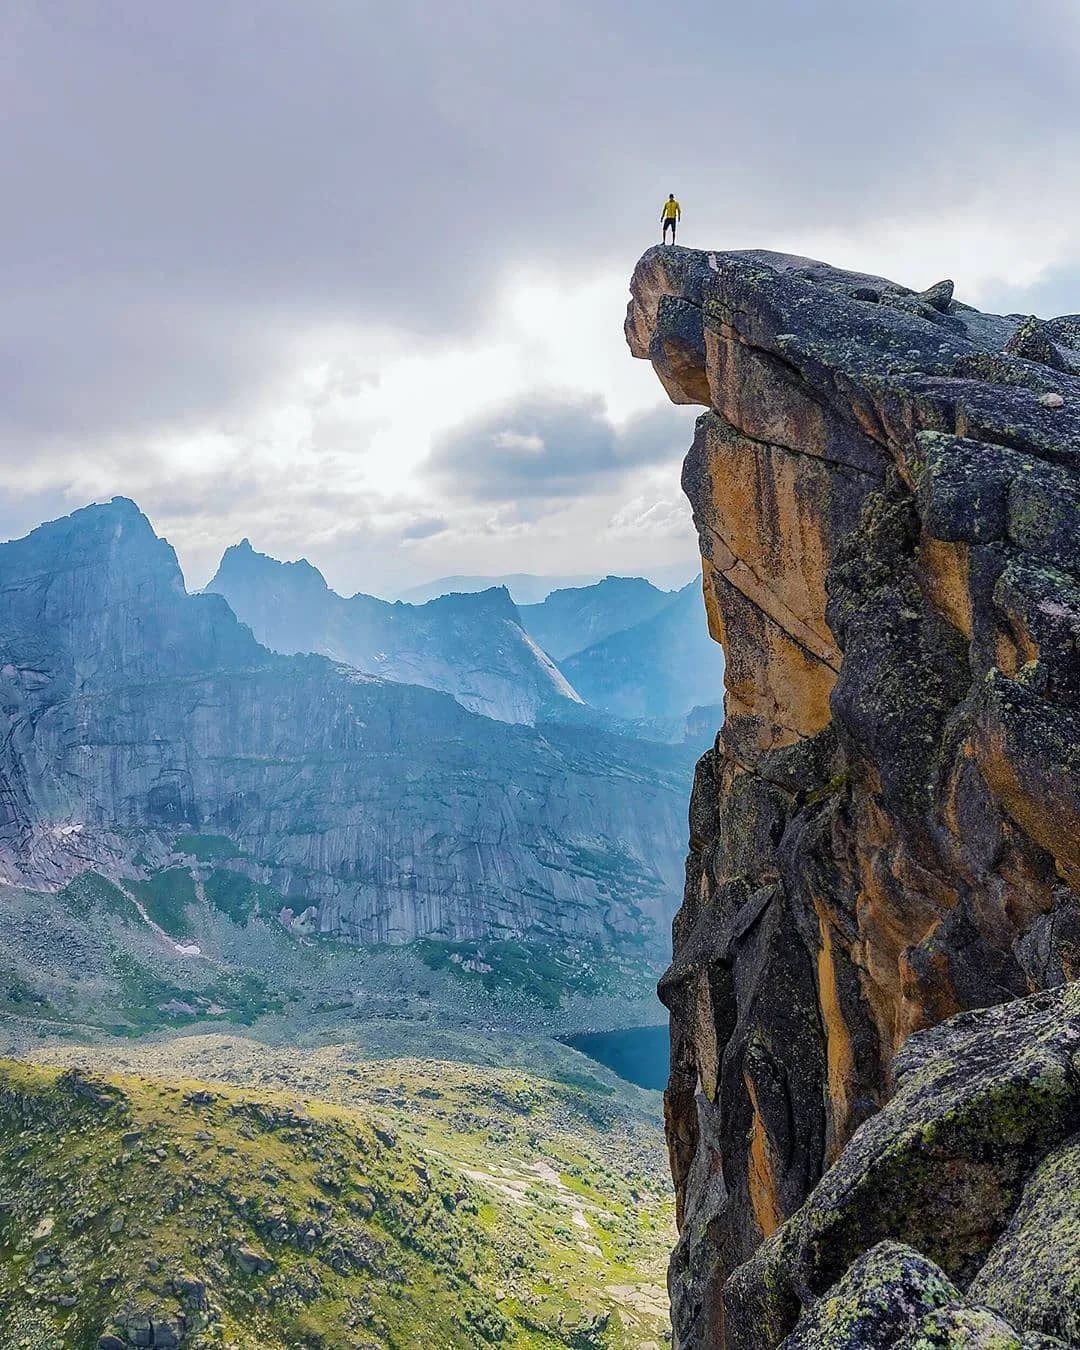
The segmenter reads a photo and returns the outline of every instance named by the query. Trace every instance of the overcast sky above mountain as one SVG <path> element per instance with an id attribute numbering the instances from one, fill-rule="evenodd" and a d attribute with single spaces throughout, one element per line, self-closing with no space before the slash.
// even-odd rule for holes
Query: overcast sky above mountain
<path id="1" fill-rule="evenodd" d="M 4 208 L 0 215 L 3 276 L 0 536 L 114 492 L 134 496 L 177 547 L 192 584 L 205 582 L 224 546 L 244 535 L 275 556 L 309 555 L 337 589 L 389 590 L 442 572 L 633 571 L 694 556 L 677 470 L 694 414 L 666 406 L 650 370 L 626 355 L 620 328 L 631 265 L 655 236 L 661 198 L 673 189 L 685 205 L 683 242 L 707 247 L 781 247 L 921 285 L 953 275 L 961 298 L 1009 310 L 1080 311 L 1079 10 L 1070 0 L 898 0 L 894 3 L 586 0 L 402 0 L 376 5 L 364 0 L 8 0 L 1 17 Z"/>

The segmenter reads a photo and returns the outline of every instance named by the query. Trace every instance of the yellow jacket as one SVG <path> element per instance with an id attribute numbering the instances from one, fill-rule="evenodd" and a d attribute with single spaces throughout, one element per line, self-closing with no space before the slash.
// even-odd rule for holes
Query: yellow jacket
<path id="1" fill-rule="evenodd" d="M 681 219 L 681 206 L 677 200 L 670 198 L 664 201 L 661 220 Z"/>

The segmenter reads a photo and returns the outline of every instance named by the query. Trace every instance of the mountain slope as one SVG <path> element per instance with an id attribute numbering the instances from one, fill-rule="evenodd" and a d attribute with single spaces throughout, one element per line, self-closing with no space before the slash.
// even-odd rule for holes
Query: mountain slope
<path id="1" fill-rule="evenodd" d="M 657 613 L 671 602 L 673 594 L 659 589 L 643 578 L 609 576 L 594 585 L 555 590 L 542 603 L 518 607 L 522 623 L 548 653 L 560 662 L 572 654 L 596 643 L 613 633 L 634 625 Z"/>
<path id="2" fill-rule="evenodd" d="M 425 933 L 450 938 L 629 934 L 634 941 L 663 946 L 682 862 L 686 753 L 593 731 L 513 726 L 472 715 L 445 694 L 365 677 L 318 656 L 280 657 L 260 646 L 217 594 L 187 595 L 174 554 L 132 503 L 118 499 L 52 523 L 0 548 L 0 681 L 4 737 L 0 752 L 0 879 L 53 888 L 91 866 L 109 876 L 146 876 L 168 864 L 178 838 L 224 840 L 227 867 L 265 885 L 313 931 L 367 941 L 400 941 Z"/>
<path id="3" fill-rule="evenodd" d="M 202 1037 L 126 1051 L 61 1050 L 69 1069 L 0 1061 L 0 1341 L 10 1350 L 188 1346 L 272 1350 L 325 1350 L 345 1346 L 401 1350 L 421 1344 L 464 1350 L 489 1342 L 540 1350 L 656 1343 L 664 1314 L 661 1273 L 667 1202 L 657 1178 L 659 1143 L 653 1122 L 630 1110 L 515 1072 L 409 1061 L 360 1066 L 346 1049 L 264 1054 L 258 1044 Z M 190 1077 L 187 1064 L 242 1079 L 238 1086 Z M 500 1138 L 498 1161 L 491 1159 L 491 1137 Z M 118 1074 L 108 1060 L 129 1062 Z"/>
<path id="4" fill-rule="evenodd" d="M 707 634 L 699 578 L 682 589 L 655 615 L 615 633 L 562 661 L 562 666 L 583 697 L 594 706 L 624 718 L 671 717 L 687 714 L 695 706 L 716 704 L 722 699 L 724 663 L 723 651 Z"/>
<path id="5" fill-rule="evenodd" d="M 449 692 L 468 710 L 509 722 L 534 723 L 566 700 L 577 701 L 577 696 L 556 666 L 521 627 L 517 610 L 505 589 L 489 589 L 480 593 L 447 595 L 423 605 L 391 603 L 361 593 L 346 599 L 330 590 L 320 572 L 305 560 L 286 564 L 255 551 L 247 540 L 227 550 L 207 591 L 222 595 L 262 644 L 282 654 L 321 653 L 370 674 Z"/>

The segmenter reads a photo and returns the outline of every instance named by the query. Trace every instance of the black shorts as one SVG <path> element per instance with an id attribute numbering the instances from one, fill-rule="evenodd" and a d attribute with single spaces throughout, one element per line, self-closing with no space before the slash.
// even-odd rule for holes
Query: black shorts
<path id="1" fill-rule="evenodd" d="M 677 221 L 675 217 L 668 217 L 663 219 L 663 228 L 665 232 L 670 225 L 673 231 L 675 230 Z"/>

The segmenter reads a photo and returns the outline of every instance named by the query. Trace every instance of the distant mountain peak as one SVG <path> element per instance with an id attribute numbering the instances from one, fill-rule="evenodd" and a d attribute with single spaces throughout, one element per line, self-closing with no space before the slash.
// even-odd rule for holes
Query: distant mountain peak
<path id="1" fill-rule="evenodd" d="M 223 554 L 216 573 L 206 589 L 221 592 L 225 582 L 247 581 L 255 577 L 274 576 L 280 581 L 293 586 L 299 585 L 308 590 L 330 591 L 320 570 L 304 558 L 293 561 L 282 561 L 253 548 L 246 536 L 239 543 L 229 546 Z"/>
<path id="2" fill-rule="evenodd" d="M 414 609 L 427 611 L 434 614 L 441 611 L 468 614 L 483 612 L 490 613 L 492 617 L 501 617 L 520 623 L 519 611 L 506 585 L 498 585 L 481 591 L 448 593 L 418 605 L 408 605 Z M 397 602 L 404 605 L 409 602 Z"/>
<path id="3" fill-rule="evenodd" d="M 674 599 L 674 593 L 661 590 L 644 578 L 609 575 L 591 585 L 570 587 L 554 590 L 541 603 L 520 607 L 522 622 L 543 648 L 559 662 L 614 633 L 651 617 Z"/>
<path id="4" fill-rule="evenodd" d="M 507 722 L 533 723 L 580 699 L 563 674 L 523 628 L 518 610 L 506 585 L 496 585 L 477 592 L 444 594 L 423 604 L 386 601 L 360 592 L 347 598 L 330 589 L 321 573 L 305 559 L 284 563 L 255 550 L 240 544 L 227 549 L 207 590 L 221 595 L 261 642 L 281 654 L 318 653 L 372 675 L 447 692 L 469 710 Z"/>
<path id="5" fill-rule="evenodd" d="M 128 585 L 135 585 L 137 579 L 172 587 L 183 584 L 183 577 L 175 552 L 167 540 L 156 534 L 149 520 L 134 501 L 121 495 L 107 501 L 88 504 L 62 517 L 43 523 L 21 538 L 0 544 L 0 556 L 5 562 L 5 581 L 10 583 L 23 566 L 45 572 L 58 559 L 64 559 L 68 567 L 89 568 L 120 568 Z"/>

